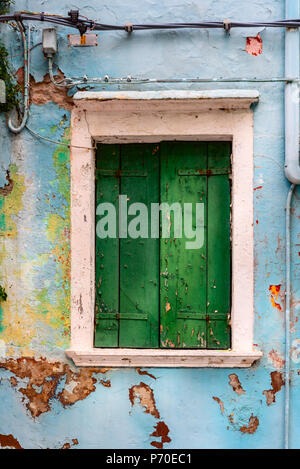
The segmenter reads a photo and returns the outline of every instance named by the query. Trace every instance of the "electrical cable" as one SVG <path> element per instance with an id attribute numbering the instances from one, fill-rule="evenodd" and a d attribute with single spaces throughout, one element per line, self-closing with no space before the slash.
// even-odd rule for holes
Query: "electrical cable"
<path id="1" fill-rule="evenodd" d="M 270 21 L 242 22 L 228 20 L 220 21 L 207 21 L 187 23 L 138 24 L 128 23 L 124 25 L 113 25 L 100 23 L 89 19 L 80 15 L 78 10 L 72 10 L 68 12 L 68 16 L 22 11 L 4 15 L 0 15 L 0 23 L 12 21 L 22 22 L 23 21 L 37 21 L 46 22 L 68 27 L 74 28 L 79 30 L 82 35 L 87 29 L 99 31 L 124 31 L 130 33 L 141 30 L 152 30 L 187 29 L 218 28 L 223 29 L 227 32 L 234 28 L 268 27 L 279 28 L 296 28 L 300 27 L 300 18 L 284 20 Z M 130 29 L 128 26 L 130 24 Z"/>
<path id="2" fill-rule="evenodd" d="M 56 82 L 53 73 L 53 59 L 52 57 L 48 57 L 48 66 L 49 76 L 51 81 L 55 86 L 60 87 L 68 87 L 67 82 L 68 79 L 65 78 L 58 82 Z M 76 85 L 72 85 L 70 86 L 74 86 Z"/>
<path id="3" fill-rule="evenodd" d="M 58 145 L 62 145 L 67 147 L 69 148 L 73 148 L 71 147 L 77 148 L 90 150 L 94 150 L 98 147 L 95 146 L 91 147 L 79 146 L 71 144 L 68 144 L 68 143 L 54 140 L 47 137 L 45 137 L 39 134 L 33 130 L 26 124 L 25 127 L 32 135 L 39 139 L 44 140 L 48 142 L 53 143 Z"/>
<path id="4" fill-rule="evenodd" d="M 24 128 L 28 119 L 29 113 L 29 93 L 30 71 L 30 25 L 28 28 L 28 37 L 26 41 L 26 36 L 21 23 L 17 22 L 18 27 L 20 31 L 23 40 L 24 54 L 24 108 L 22 120 L 19 126 L 15 127 L 10 117 L 7 123 L 9 130 L 16 134 L 20 133 Z"/>

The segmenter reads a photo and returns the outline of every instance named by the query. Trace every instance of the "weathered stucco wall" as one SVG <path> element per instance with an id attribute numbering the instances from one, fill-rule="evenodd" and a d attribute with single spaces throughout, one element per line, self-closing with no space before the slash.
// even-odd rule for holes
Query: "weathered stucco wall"
<path id="1" fill-rule="evenodd" d="M 207 448 L 279 448 L 283 446 L 284 365 L 285 219 L 285 204 L 289 185 L 283 174 L 284 148 L 284 84 L 236 84 L 241 88 L 257 88 L 261 93 L 260 103 L 254 107 L 255 155 L 254 203 L 255 213 L 255 343 L 264 353 L 263 359 L 252 368 L 243 370 L 209 369 L 113 369 L 76 369 L 65 358 L 64 350 L 69 346 L 70 308 L 70 259 L 69 243 L 70 231 L 69 152 L 67 147 L 39 140 L 26 131 L 15 137 L 8 133 L 3 114 L 0 129 L 0 285 L 4 286 L 8 296 L 0 305 L 0 446 L 32 448 Z M 99 46 L 91 48 L 69 48 L 67 42 L 68 29 L 59 28 L 59 52 L 54 62 L 65 75 L 113 76 L 176 77 L 284 77 L 284 31 L 275 29 L 259 30 L 234 30 L 229 38 L 220 30 L 200 30 L 142 32 L 131 34 L 108 32 L 99 34 Z M 284 0 L 255 1 L 167 0 L 163 3 L 155 0 L 102 2 L 91 0 L 81 13 L 106 23 L 188 21 L 231 18 L 244 20 L 284 18 Z M 46 61 L 39 46 L 32 50 L 31 110 L 29 126 L 43 136 L 60 141 L 68 141 L 72 100 L 66 93 L 49 84 Z M 299 399 L 300 369 L 297 348 L 300 344 L 299 315 L 299 245 L 300 193 L 297 189 L 292 208 L 292 305 L 291 446 L 299 448 L 300 414 Z M 0 32 L 12 58 L 14 70 L 22 77 L 22 50 L 20 38 L 5 24 Z M 16 0 L 15 10 L 44 11 L 44 1 Z M 64 14 L 71 8 L 68 2 L 53 0 L 46 5 L 49 12 Z M 40 43 L 42 23 L 32 25 L 32 43 Z M 220 85 L 185 85 L 185 89 L 232 88 L 232 86 Z M 159 89 L 163 87 L 146 85 L 131 89 Z M 261 33 L 258 39 L 246 39 Z"/>

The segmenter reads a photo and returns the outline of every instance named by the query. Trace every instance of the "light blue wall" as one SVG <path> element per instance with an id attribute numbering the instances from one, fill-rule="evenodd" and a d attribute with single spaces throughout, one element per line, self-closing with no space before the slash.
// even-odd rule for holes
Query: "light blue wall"
<path id="1" fill-rule="evenodd" d="M 55 380 L 55 372 L 45 370 L 44 379 L 39 385 L 33 380 L 33 390 L 38 393 L 45 391 L 49 407 L 34 419 L 34 400 L 31 393 L 29 402 L 22 389 L 30 395 L 30 369 L 37 370 L 40 356 L 48 362 L 65 362 L 64 350 L 69 344 L 69 227 L 68 153 L 65 148 L 35 139 L 26 130 L 19 136 L 9 135 L 2 115 L 0 131 L 0 187 L 4 187 L 7 169 L 12 174 L 15 184 L 12 193 L 1 199 L 5 218 L 0 236 L 0 282 L 7 290 L 8 300 L 0 305 L 0 348 L 11 361 L 0 359 L 3 368 L 0 372 L 0 435 L 13 435 L 24 448 L 58 448 L 68 443 L 75 448 L 151 448 L 150 442 L 161 440 L 152 436 L 155 425 L 162 421 L 168 426 L 170 442 L 163 448 L 282 448 L 284 439 L 284 385 L 276 394 L 275 401 L 268 406 L 263 391 L 271 389 L 271 372 L 279 382 L 282 371 L 280 359 L 284 357 L 285 223 L 285 205 L 289 185 L 283 174 L 284 150 L 284 84 L 264 84 L 208 85 L 185 85 L 184 89 L 256 88 L 260 93 L 260 102 L 254 107 L 255 159 L 254 193 L 255 223 L 255 342 L 264 353 L 262 360 L 251 368 L 243 370 L 213 369 L 154 369 L 148 370 L 156 379 L 132 369 L 114 370 L 95 374 L 95 389 L 84 394 L 85 388 L 76 394 L 73 387 L 90 378 L 78 374 L 71 377 L 69 368 Z M 233 30 L 228 38 L 223 30 L 197 30 L 136 32 L 130 36 L 117 32 L 100 33 L 98 48 L 69 48 L 67 41 L 68 28 L 58 28 L 59 50 L 54 62 L 65 75 L 113 76 L 176 77 L 284 77 L 284 29 Z M 107 23 L 123 24 L 127 21 L 145 23 L 235 19 L 243 21 L 274 20 L 284 17 L 284 1 L 198 0 L 155 0 L 101 1 L 92 0 L 77 5 L 85 16 Z M 70 111 L 51 102 L 41 105 L 36 94 L 35 104 L 31 106 L 29 126 L 41 135 L 61 141 L 69 126 Z M 299 315 L 299 251 L 300 193 L 297 189 L 293 203 L 292 220 L 292 345 L 297 348 L 300 332 L 297 320 Z M 291 396 L 291 447 L 300 447 L 298 435 L 300 430 L 299 377 L 296 350 L 292 353 Z M 15 9 L 64 14 L 76 5 L 64 1 L 16 0 Z M 11 56 L 15 71 L 22 66 L 22 47 L 17 34 L 6 25 L 1 25 L 0 32 Z M 31 73 L 35 82 L 41 82 L 47 71 L 47 64 L 39 46 L 32 51 Z M 145 413 L 138 401 L 132 406 L 128 394 L 144 381 L 149 405 L 156 406 L 156 412 Z M 245 51 L 246 37 L 256 35 L 260 30 L 263 41 L 263 54 L 253 57 Z M 245 392 L 238 395 L 229 384 L 229 374 L 236 374 Z M 32 23 L 32 43 L 41 42 L 42 23 Z M 59 394 L 63 389 L 70 392 L 76 403 L 63 405 Z M 132 89 L 168 89 L 176 86 L 132 85 Z M 281 285 L 278 297 L 271 299 L 270 285 Z M 253 433 L 242 432 L 241 427 L 248 426 L 251 415 L 255 428 Z M 54 380 L 58 387 L 52 393 L 46 392 L 46 386 Z M 35 356 L 34 360 L 16 361 L 19 356 Z M 224 414 L 216 401 L 214 396 L 224 403 Z M 40 96 L 48 95 L 45 87 Z"/>

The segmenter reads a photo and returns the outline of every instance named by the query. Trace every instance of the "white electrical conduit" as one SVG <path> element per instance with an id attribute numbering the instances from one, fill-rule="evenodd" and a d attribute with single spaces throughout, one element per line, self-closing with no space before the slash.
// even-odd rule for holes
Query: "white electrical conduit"
<path id="1" fill-rule="evenodd" d="M 106 75 L 103 77 L 90 77 L 86 76 L 80 77 L 66 77 L 59 81 L 55 80 L 53 72 L 53 56 L 48 56 L 48 69 L 51 82 L 58 87 L 72 88 L 73 87 L 83 85 L 106 85 L 104 84 L 111 85 L 125 84 L 123 85 L 147 84 L 180 83 L 178 84 L 207 83 L 288 83 L 286 82 L 293 83 L 297 88 L 300 81 L 298 77 L 299 73 L 293 77 L 260 78 L 221 78 L 223 77 L 215 78 L 136 78 L 131 76 L 116 78 Z"/>
<path id="2" fill-rule="evenodd" d="M 53 57 L 49 56 L 48 59 L 48 68 L 50 79 L 53 84 L 58 87 L 64 87 L 64 88 L 68 87 L 72 87 L 74 86 L 73 84 L 71 85 L 66 83 L 67 79 L 63 78 L 61 81 L 57 82 L 55 80 L 53 73 Z"/>
<path id="3" fill-rule="evenodd" d="M 18 21 L 17 24 L 22 37 L 24 52 L 24 107 L 22 120 L 19 126 L 14 126 L 10 117 L 7 123 L 9 130 L 16 134 L 20 133 L 24 128 L 28 119 L 29 113 L 29 91 L 30 69 L 30 26 L 28 26 L 28 38 L 26 41 L 26 36 L 22 26 Z"/>
<path id="4" fill-rule="evenodd" d="M 289 189 L 287 201 L 286 206 L 286 317 L 285 340 L 285 449 L 289 449 L 289 418 L 290 396 L 290 315 L 291 293 L 291 223 L 291 204 L 294 191 L 295 187 L 295 184 L 292 184 Z"/>

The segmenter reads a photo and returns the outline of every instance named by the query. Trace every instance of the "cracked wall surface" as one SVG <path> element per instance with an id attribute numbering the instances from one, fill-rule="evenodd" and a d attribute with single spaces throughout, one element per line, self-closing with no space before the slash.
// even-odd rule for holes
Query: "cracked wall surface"
<path id="1" fill-rule="evenodd" d="M 249 369 L 138 369 L 76 368 L 64 355 L 70 343 L 70 156 L 68 147 L 73 90 L 56 89 L 50 82 L 46 60 L 38 44 L 31 55 L 30 128 L 42 136 L 60 144 L 38 139 L 25 130 L 16 137 L 8 132 L 4 114 L 0 117 L 0 284 L 8 295 L 0 303 L 0 448 L 50 448 L 61 449 L 84 448 L 283 448 L 284 436 L 285 351 L 284 346 L 285 281 L 285 204 L 289 185 L 284 176 L 284 85 L 280 83 L 188 85 L 189 89 L 251 88 L 260 91 L 260 102 L 254 106 L 254 177 L 253 184 L 255 252 L 255 345 L 264 352 L 262 360 Z M 197 30 L 134 32 L 129 36 L 120 32 L 99 32 L 97 47 L 73 47 L 68 45 L 67 30 L 58 28 L 58 53 L 54 61 L 56 77 L 87 76 L 195 77 L 284 77 L 284 29 L 258 29 L 232 30 L 229 37 L 223 30 Z M 160 2 L 156 0 L 101 2 L 91 0 L 80 13 L 110 24 L 195 21 L 199 18 L 217 20 L 232 18 L 242 21 L 275 20 L 284 17 L 284 0 L 273 0 L 248 2 L 216 0 L 189 0 Z M 300 192 L 297 188 L 292 208 L 292 231 L 291 404 L 290 446 L 299 448 L 300 415 L 299 408 L 300 360 L 299 296 Z M 19 36 L 6 25 L 1 25 L 0 35 L 8 50 L 17 80 L 23 83 L 22 45 Z M 44 4 L 39 0 L 15 0 L 15 10 L 44 11 Z M 48 11 L 65 15 L 69 9 L 68 2 L 53 0 L 47 4 Z M 32 29 L 32 45 L 41 42 L 42 23 L 36 23 Z M 168 85 L 134 85 L 135 90 L 166 90 Z M 181 89 L 183 85 L 175 84 L 171 88 Z"/>

